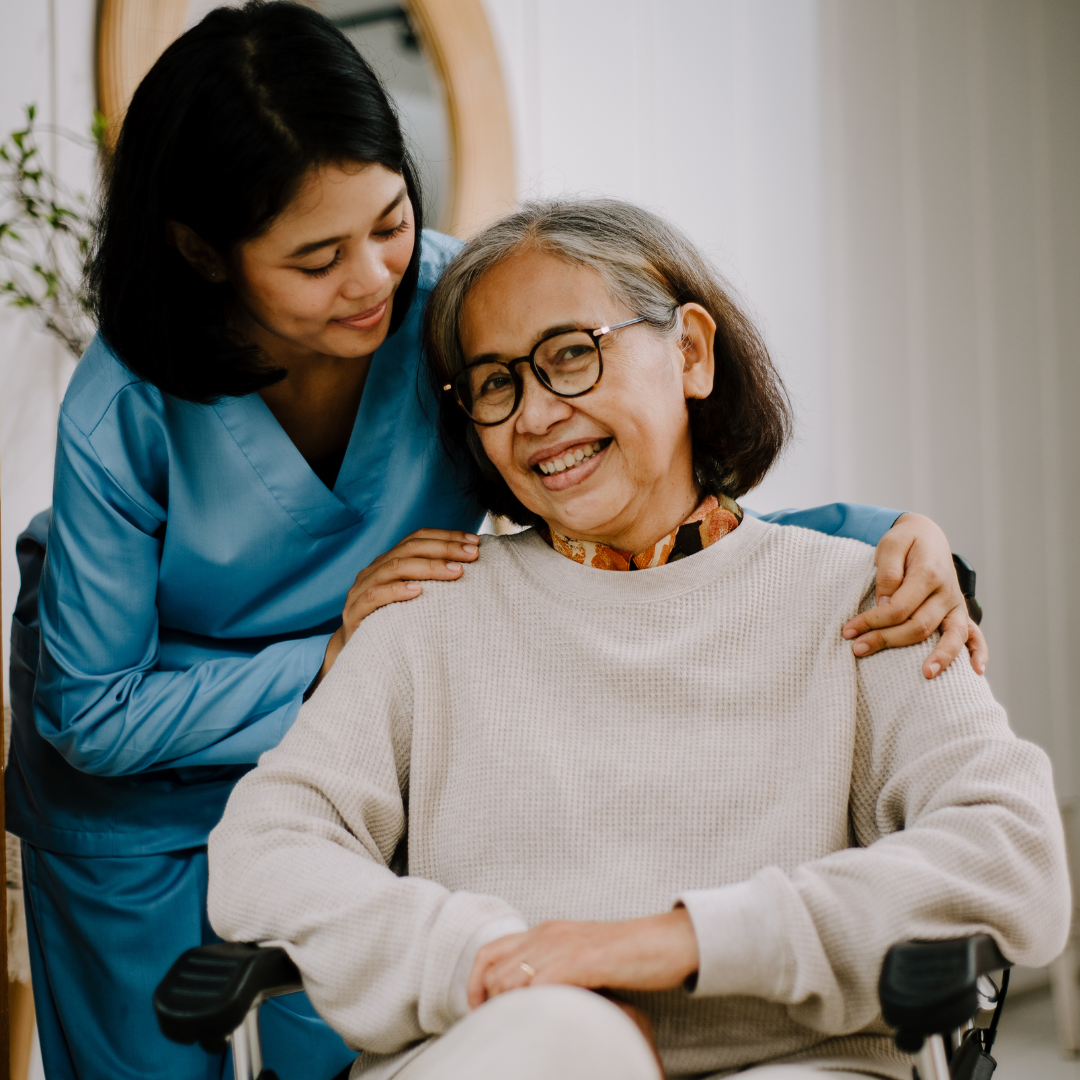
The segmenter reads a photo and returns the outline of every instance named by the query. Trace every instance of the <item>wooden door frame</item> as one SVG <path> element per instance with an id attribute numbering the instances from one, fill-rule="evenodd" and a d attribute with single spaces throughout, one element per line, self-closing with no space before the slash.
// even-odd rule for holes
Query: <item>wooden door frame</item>
<path id="1" fill-rule="evenodd" d="M 439 75 L 445 91 L 452 150 L 452 189 L 447 220 L 440 225 L 454 235 L 467 239 L 484 224 L 514 208 L 515 176 L 510 114 L 494 40 L 480 0 L 407 0 L 406 6 L 427 53 Z M 108 138 L 114 140 L 135 87 L 167 45 L 182 32 L 190 0 L 101 0 L 98 28 L 98 95 L 101 110 L 109 120 Z"/>

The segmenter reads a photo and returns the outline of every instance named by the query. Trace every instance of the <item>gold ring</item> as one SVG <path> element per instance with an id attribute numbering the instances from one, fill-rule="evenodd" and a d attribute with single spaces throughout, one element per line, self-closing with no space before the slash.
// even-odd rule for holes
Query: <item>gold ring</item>
<path id="1" fill-rule="evenodd" d="M 536 976 L 536 970 L 531 965 L 523 961 L 518 964 L 520 968 L 530 980 Z"/>

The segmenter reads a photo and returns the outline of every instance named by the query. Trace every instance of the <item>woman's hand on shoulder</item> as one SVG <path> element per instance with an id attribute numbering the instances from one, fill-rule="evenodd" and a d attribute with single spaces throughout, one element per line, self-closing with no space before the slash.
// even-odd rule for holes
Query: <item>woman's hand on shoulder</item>
<path id="1" fill-rule="evenodd" d="M 903 513 L 877 545 L 875 559 L 877 566 L 877 606 L 851 619 L 842 630 L 845 638 L 852 639 L 852 649 L 857 657 L 866 657 L 885 648 L 906 646 L 925 640 L 939 628 L 942 634 L 937 646 L 923 664 L 923 675 L 930 680 L 947 668 L 966 646 L 974 672 L 984 674 L 989 654 L 984 634 L 969 616 L 953 564 L 950 546 L 944 532 L 930 519 L 920 514 Z"/>
<path id="2" fill-rule="evenodd" d="M 523 933 L 505 936 L 487 944 L 478 951 L 468 983 L 468 1001 L 471 1009 L 502 993 L 530 985 L 563 984 L 593 989 L 630 990 L 663 990 L 678 987 L 699 968 L 699 956 L 696 935 L 688 913 L 683 907 L 664 914 L 618 922 L 559 921 L 543 923 Z"/>
<path id="3" fill-rule="evenodd" d="M 374 611 L 389 604 L 413 599 L 422 593 L 422 580 L 454 580 L 463 574 L 463 563 L 475 561 L 478 556 L 478 537 L 471 533 L 421 528 L 381 555 L 359 573 L 348 593 L 342 616 L 342 625 L 330 639 L 319 674 L 309 690 L 313 690 L 328 672 L 343 648 L 363 620 Z"/>

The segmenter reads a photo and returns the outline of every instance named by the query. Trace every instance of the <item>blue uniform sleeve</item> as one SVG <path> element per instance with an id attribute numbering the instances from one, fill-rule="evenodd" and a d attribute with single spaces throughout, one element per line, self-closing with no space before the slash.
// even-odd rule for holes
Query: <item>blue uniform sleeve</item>
<path id="1" fill-rule="evenodd" d="M 163 529 L 167 515 L 157 496 L 135 484 L 122 485 L 99 460 L 88 438 L 61 412 L 54 483 L 54 504 L 39 604 L 42 638 L 35 703 L 36 728 L 73 766 L 90 774 L 116 776 L 169 767 L 251 763 L 281 740 L 296 716 L 304 692 L 321 666 L 329 634 L 275 643 L 252 655 L 220 656 L 183 670 L 158 670 L 159 634 L 156 594 Z"/>
<path id="2" fill-rule="evenodd" d="M 805 510 L 787 509 L 760 515 L 751 510 L 744 510 L 753 516 L 772 523 L 797 526 L 830 535 L 854 539 L 876 546 L 903 511 L 868 506 L 859 504 L 835 503 Z"/>

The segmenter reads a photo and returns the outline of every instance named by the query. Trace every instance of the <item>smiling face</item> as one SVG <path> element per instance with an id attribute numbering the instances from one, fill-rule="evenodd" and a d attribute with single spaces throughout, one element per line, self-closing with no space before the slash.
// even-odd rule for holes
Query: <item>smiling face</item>
<path id="1" fill-rule="evenodd" d="M 642 322 L 602 337 L 603 376 L 590 393 L 571 399 L 557 397 L 542 387 L 525 364 L 516 368 L 525 382 L 519 409 L 503 424 L 476 428 L 485 451 L 518 499 L 559 533 L 633 552 L 644 550 L 680 524 L 700 501 L 693 477 L 687 397 L 705 397 L 712 389 L 714 321 L 698 304 L 682 306 L 683 343 L 668 340 Z M 526 354 L 556 327 L 595 328 L 627 321 L 637 316 L 611 297 L 599 273 L 526 248 L 485 272 L 466 296 L 459 322 L 460 343 L 467 364 L 485 356 L 506 362 Z"/>
<path id="2" fill-rule="evenodd" d="M 263 235 L 241 245 L 226 265 L 238 302 L 232 325 L 278 363 L 314 354 L 348 358 L 371 355 L 387 337 L 395 292 L 409 264 L 415 242 L 413 212 L 403 177 L 377 164 L 344 167 L 325 166 L 310 174 L 292 201 Z"/>

